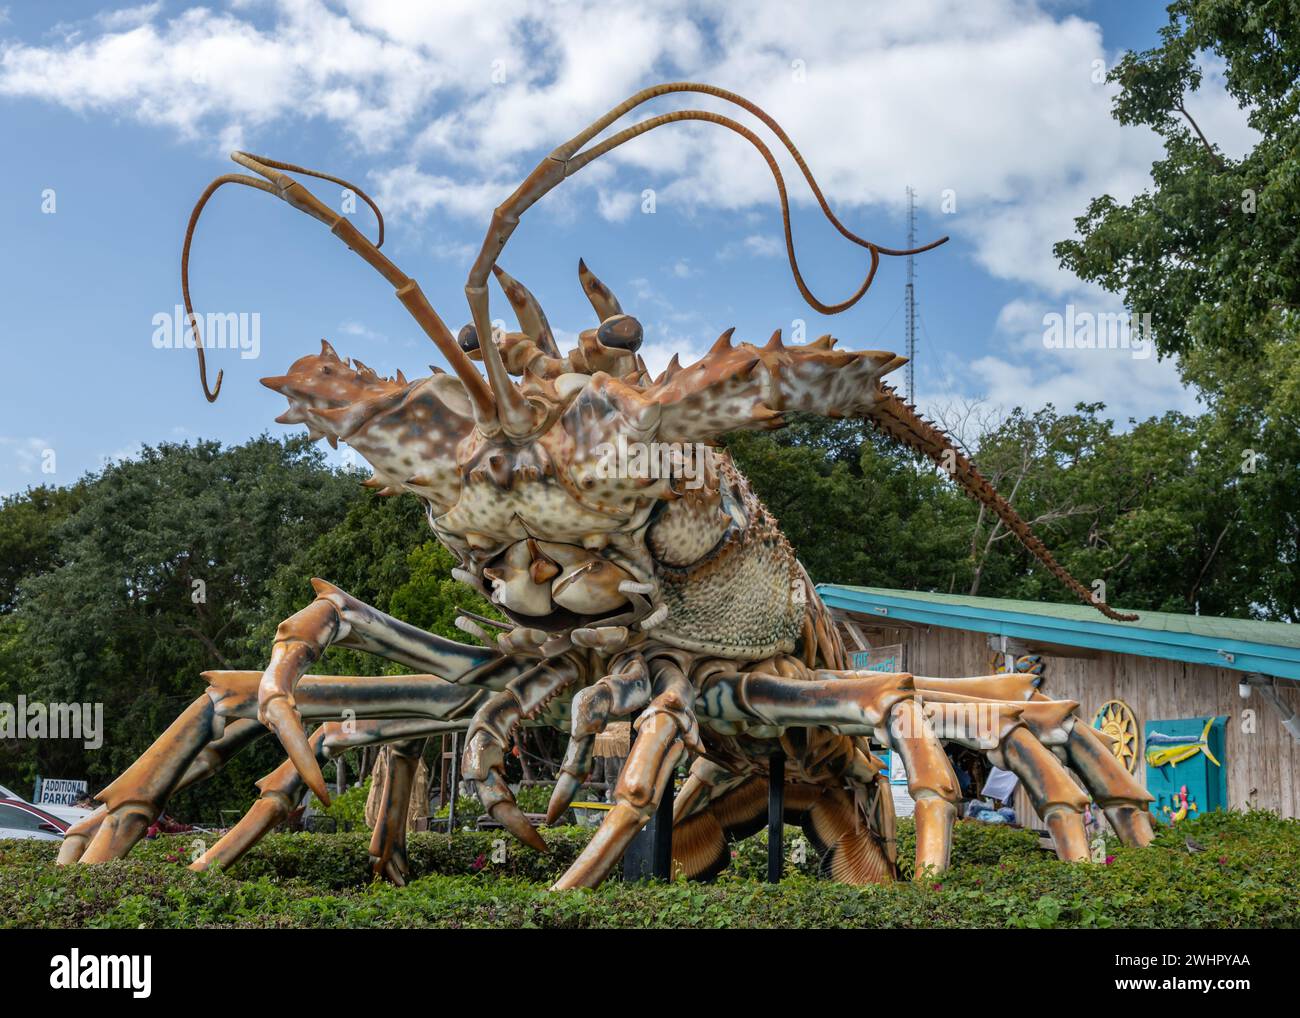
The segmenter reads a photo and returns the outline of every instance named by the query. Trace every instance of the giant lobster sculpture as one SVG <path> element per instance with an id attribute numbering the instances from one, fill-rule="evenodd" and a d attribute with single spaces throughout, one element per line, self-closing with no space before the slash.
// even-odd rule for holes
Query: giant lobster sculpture
<path id="1" fill-rule="evenodd" d="M 897 873 L 892 800 L 872 741 L 901 755 L 916 804 L 916 873 L 945 870 L 959 790 L 943 743 L 965 744 L 1018 775 L 1064 860 L 1088 858 L 1083 812 L 1092 797 L 1126 843 L 1149 841 L 1148 793 L 1114 758 L 1104 737 L 1072 713 L 1077 703 L 1046 699 L 1026 674 L 943 679 L 851 670 L 835 626 L 783 534 L 716 440 L 740 429 L 779 429 L 791 413 L 861 418 L 933 461 L 1004 522 L 1047 568 L 1088 603 L 1094 603 L 952 442 L 880 380 L 905 360 L 885 351 L 839 351 L 829 336 L 804 345 L 734 343 L 726 332 L 699 362 L 651 377 L 638 353 L 643 327 L 581 262 L 579 279 L 600 322 L 562 353 L 537 300 L 495 264 L 522 213 L 565 178 L 629 139 L 673 121 L 705 120 L 740 134 L 760 149 L 779 187 L 789 260 L 799 289 L 814 309 L 831 314 L 852 306 L 868 288 L 881 256 L 901 254 L 857 237 L 834 217 L 798 151 L 772 118 L 740 96 L 709 86 L 678 82 L 641 91 L 548 155 L 495 213 L 465 289 L 473 321 L 454 338 L 415 283 L 378 249 L 362 233 L 288 174 L 339 179 L 241 152 L 233 159 L 259 176 L 223 175 L 204 192 L 191 217 L 182 256 L 182 294 L 192 315 L 187 264 L 196 220 L 215 189 L 234 182 L 269 192 L 318 220 L 387 280 L 453 369 L 413 381 L 385 378 L 324 346 L 265 384 L 289 398 L 281 423 L 304 423 L 314 436 L 347 443 L 373 466 L 372 487 L 421 499 L 435 534 L 460 560 L 455 576 L 486 594 L 510 622 L 464 614 L 457 623 L 483 645 L 452 642 L 390 617 L 318 578 L 313 601 L 278 627 L 266 670 L 205 672 L 209 687 L 143 756 L 98 796 L 103 808 L 68 832 L 59 861 L 98 862 L 126 855 L 177 790 L 209 775 L 253 739 L 274 731 L 289 759 L 259 783 L 261 797 L 194 866 L 228 866 L 286 815 L 308 788 L 328 802 L 321 764 L 347 748 L 384 743 L 394 747 L 371 849 L 375 873 L 401 883 L 406 874 L 405 825 L 412 775 L 427 737 L 453 729 L 467 733 L 462 772 L 492 817 L 538 851 L 547 847 L 506 784 L 504 760 L 519 725 L 559 725 L 571 733 L 547 819 L 558 820 L 591 767 L 593 741 L 611 719 L 636 715 L 636 735 L 603 825 L 555 887 L 597 885 L 656 809 L 680 763 L 691 762 L 674 804 L 674 858 L 686 876 L 715 874 L 729 859 L 728 839 L 759 827 L 769 759 L 786 756 L 786 816 L 805 827 L 830 875 L 849 882 L 890 881 Z M 644 101 L 673 92 L 704 93 L 749 110 L 781 139 L 839 233 L 869 252 L 869 272 L 854 296 L 826 305 L 809 293 L 795 261 L 784 181 L 770 150 L 748 127 L 712 111 L 682 110 L 652 117 L 583 149 L 606 128 Z M 413 675 L 343 677 L 309 673 L 329 646 L 355 648 L 414 669 Z M 494 336 L 486 283 L 495 272 L 521 331 Z M 201 338 L 196 335 L 202 383 L 209 401 L 220 391 L 208 389 Z M 308 737 L 304 720 L 324 722 Z"/>

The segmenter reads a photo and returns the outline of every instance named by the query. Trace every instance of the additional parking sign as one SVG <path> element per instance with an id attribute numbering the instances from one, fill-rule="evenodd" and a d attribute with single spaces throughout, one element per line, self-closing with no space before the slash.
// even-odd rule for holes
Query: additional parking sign
<path id="1" fill-rule="evenodd" d="M 72 806 L 86 795 L 88 786 L 86 780 L 60 779 L 44 778 L 41 781 L 39 798 L 37 804 Z"/>

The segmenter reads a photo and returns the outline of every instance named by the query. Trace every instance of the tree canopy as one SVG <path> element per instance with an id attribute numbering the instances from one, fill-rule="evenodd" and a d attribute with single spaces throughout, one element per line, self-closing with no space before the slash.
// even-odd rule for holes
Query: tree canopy
<path id="1" fill-rule="evenodd" d="M 1176 356 L 1183 379 L 1195 387 L 1208 408 L 1200 450 L 1226 464 L 1238 460 L 1238 476 L 1222 480 L 1231 489 L 1221 518 L 1240 554 L 1231 567 L 1256 588 L 1257 605 L 1271 617 L 1292 618 L 1298 594 L 1297 547 L 1300 539 L 1300 251 L 1300 4 L 1293 0 L 1175 0 L 1157 46 L 1122 57 L 1108 77 L 1119 86 L 1112 113 L 1119 123 L 1156 130 L 1163 142 L 1164 156 L 1153 165 L 1151 185 L 1126 204 L 1101 194 L 1075 222 L 1079 234 L 1054 248 L 1064 267 L 1122 297 L 1132 313 L 1151 313 L 1154 344 L 1161 355 Z M 1224 152 L 1195 119 L 1196 97 L 1208 61 L 1221 67 L 1225 85 L 1256 137 L 1252 148 L 1238 159 Z"/>

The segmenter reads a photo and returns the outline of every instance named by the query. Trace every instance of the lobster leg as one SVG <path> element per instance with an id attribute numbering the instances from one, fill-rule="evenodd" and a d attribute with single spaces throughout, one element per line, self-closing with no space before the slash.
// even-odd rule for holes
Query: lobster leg
<path id="1" fill-rule="evenodd" d="M 434 675 L 397 676 L 304 676 L 297 685 L 297 703 L 305 717 L 326 720 L 359 715 L 373 718 L 344 725 L 328 724 L 325 748 L 309 742 L 318 770 L 327 759 L 349 748 L 405 740 L 419 741 L 433 732 L 465 729 L 470 711 L 485 697 L 485 691 L 476 685 L 458 685 Z M 264 781 L 270 782 L 263 795 L 285 804 L 283 809 L 273 803 L 253 807 L 258 815 L 241 821 L 246 830 L 229 832 L 230 850 L 219 844 L 209 851 L 215 861 L 228 866 L 270 829 L 282 821 L 302 793 L 302 784 L 289 780 L 288 772 L 300 773 L 292 759 Z M 370 850 L 378 873 L 398 881 L 404 869 L 405 821 L 411 787 L 408 779 L 404 793 L 397 787 L 388 787 Z M 261 676 L 257 672 L 217 671 L 204 673 L 212 684 L 209 690 L 223 716 L 247 716 L 255 711 Z"/>
<path id="2" fill-rule="evenodd" d="M 995 765 L 1011 771 L 1019 777 L 1036 811 L 1051 831 L 1058 855 L 1063 861 L 1086 862 L 1090 857 L 1083 816 L 1088 797 L 1053 754 L 1023 725 L 1010 732 L 998 750 L 988 753 L 989 758 Z"/>
<path id="3" fill-rule="evenodd" d="M 715 799 L 752 777 L 748 772 L 736 773 L 703 757 L 696 757 L 674 800 L 674 826 L 678 825 L 687 818 L 705 808 Z"/>
<path id="4" fill-rule="evenodd" d="M 306 787 L 292 762 L 287 760 L 256 784 L 262 795 L 239 822 L 217 841 L 190 868 L 197 871 L 215 866 L 227 868 L 233 865 L 266 834 L 279 825 L 300 802 Z M 329 722 L 317 728 L 309 741 L 321 765 L 345 750 L 403 739 L 421 740 L 434 732 L 463 728 L 465 723 L 408 718 L 360 721 L 353 724 Z M 404 828 L 400 833 L 400 847 L 380 846 L 380 854 L 394 857 L 404 852 Z M 382 874 L 394 879 L 391 867 L 385 866 Z M 373 855 L 376 844 L 372 841 L 371 850 Z M 405 803 L 401 814 L 405 818 Z"/>
<path id="5" fill-rule="evenodd" d="M 406 854 L 406 832 L 413 784 L 428 737 L 393 742 L 387 747 L 390 752 L 386 777 L 381 792 L 379 812 L 375 824 L 369 851 L 374 875 L 387 877 L 395 885 L 404 886 L 409 869 Z"/>
<path id="6" fill-rule="evenodd" d="M 514 679 L 501 691 L 490 697 L 476 713 L 469 727 L 463 759 L 463 777 L 475 790 L 487 813 L 523 842 L 541 852 L 548 850 L 545 842 L 519 807 L 506 781 L 504 766 L 504 754 L 510 744 L 515 728 L 525 719 L 535 717 L 552 698 L 573 684 L 579 678 L 576 666 L 568 659 L 558 658 L 537 666 Z"/>
<path id="7" fill-rule="evenodd" d="M 175 791 L 179 791 L 191 785 L 207 779 L 222 768 L 247 745 L 267 734 L 267 729 L 253 718 L 241 719 L 226 722 L 221 737 L 204 747 L 185 772 Z"/>
<path id="8" fill-rule="evenodd" d="M 951 832 L 959 796 L 956 778 L 939 740 L 926 720 L 922 706 L 914 698 L 911 674 L 816 670 L 806 680 L 758 673 L 719 674 L 706 679 L 697 700 L 697 709 L 712 719 L 755 722 L 776 727 L 819 725 L 869 728 L 902 757 L 908 774 L 910 792 L 916 803 L 916 877 L 945 871 L 948 865 L 951 848 Z"/>
<path id="9" fill-rule="evenodd" d="M 692 709 L 693 687 L 679 667 L 669 659 L 659 659 L 650 663 L 655 697 L 636 723 L 637 734 L 614 790 L 614 804 L 595 835 L 577 859 L 553 886 L 553 890 L 596 886 L 603 880 L 622 855 L 633 838 L 656 811 L 677 763 L 688 745 L 699 745 L 698 726 Z"/>
<path id="10" fill-rule="evenodd" d="M 267 731 L 255 718 L 262 673 L 249 671 L 204 672 L 212 685 L 127 770 L 97 796 L 105 807 L 69 829 L 59 854 L 59 864 L 98 862 L 125 856 L 147 830 L 176 791 L 215 772 L 247 744 Z M 408 676 L 306 676 L 296 685 L 299 704 L 308 717 L 330 720 L 370 712 L 399 711 L 413 716 L 388 723 L 396 727 L 383 741 L 441 730 L 449 719 L 467 712 L 485 692 L 475 685 L 457 685 L 431 675 Z M 348 744 L 346 729 L 339 729 L 339 746 L 368 744 L 366 740 Z M 318 772 L 317 748 L 307 744 Z"/>
<path id="11" fill-rule="evenodd" d="M 123 857 L 146 832 L 200 753 L 220 737 L 224 721 L 217 715 L 213 699 L 205 694 L 196 699 L 164 733 L 127 770 L 97 796 L 104 808 L 79 822 L 67 831 L 58 859 L 60 865 L 76 862 L 94 863 Z"/>
<path id="12" fill-rule="evenodd" d="M 992 762 L 1020 776 L 1035 809 L 1053 832 L 1061 859 L 1085 859 L 1082 811 L 1088 800 L 1057 760 L 1063 760 L 1104 812 L 1124 844 L 1145 846 L 1153 836 L 1146 808 L 1152 797 L 1103 744 L 1102 737 L 1072 712 L 1079 706 L 1075 701 L 1050 699 L 1016 677 L 1002 675 L 967 679 L 916 678 L 918 696 L 932 702 L 975 704 L 985 709 L 995 706 L 990 699 L 1027 699 L 1013 705 L 1020 710 L 1028 735 L 1052 751 L 1045 754 L 1017 735 L 1014 748 L 1003 742 L 1001 756 L 990 755 Z"/>
<path id="13" fill-rule="evenodd" d="M 547 824 L 554 824 L 571 803 L 577 790 L 592 768 L 595 739 L 606 727 L 610 718 L 625 716 L 647 705 L 651 695 L 651 685 L 644 661 L 639 656 L 615 663 L 612 673 L 579 691 L 571 702 L 571 735 L 548 807 Z"/>
<path id="14" fill-rule="evenodd" d="M 329 803 L 329 796 L 320 767 L 308 744 L 294 690 L 305 672 L 333 643 L 364 651 L 417 668 L 425 668 L 455 682 L 500 656 L 496 651 L 456 643 L 425 632 L 378 611 L 323 580 L 313 579 L 316 600 L 278 626 L 270 660 L 259 686 L 257 719 L 274 731 L 307 784 L 322 802 Z"/>
<path id="15" fill-rule="evenodd" d="M 268 832 L 283 822 L 301 800 L 305 785 L 293 762 L 287 759 L 275 770 L 257 782 L 260 796 L 238 822 L 191 864 L 189 870 L 204 871 L 214 866 L 224 869 L 233 865 Z M 335 722 L 317 728 L 309 740 L 309 745 L 322 765 L 328 758 L 325 742 L 330 727 L 339 727 Z"/>
<path id="16" fill-rule="evenodd" d="M 1089 799 L 1049 747 L 1062 745 L 1066 737 L 1065 724 L 1078 704 L 1074 701 L 1054 701 L 1046 699 L 1019 703 L 987 699 L 962 693 L 917 688 L 917 699 L 925 701 L 926 717 L 940 738 L 983 752 L 994 765 L 1014 773 L 1022 783 L 1037 814 L 1047 823 L 1062 861 L 1087 861 L 1089 854 L 1082 813 Z"/>
<path id="17" fill-rule="evenodd" d="M 306 719 L 321 721 L 383 718 L 413 726 L 406 738 L 438 730 L 433 723 L 461 720 L 461 727 L 488 692 L 477 684 L 457 684 L 429 674 L 367 676 L 306 675 L 300 680 L 296 692 L 298 708 Z M 214 671 L 202 673 L 210 684 L 207 691 L 221 717 L 242 719 L 255 717 L 262 673 L 251 671 Z M 361 728 L 349 746 L 373 744 Z M 353 738 L 346 730 L 336 738 L 346 740 Z M 399 731 L 393 730 L 392 737 L 397 739 Z"/>
<path id="18" fill-rule="evenodd" d="M 202 748 L 168 797 L 189 786 L 205 779 L 222 767 L 249 743 L 266 734 L 264 726 L 252 719 L 240 719 L 226 724 L 223 734 Z M 108 807 L 102 807 L 80 822 L 66 834 L 60 849 L 58 864 L 64 865 L 78 861 L 108 815 Z M 155 818 L 165 804 L 165 800 L 158 803 Z"/>
<path id="19" fill-rule="evenodd" d="M 1064 752 L 1071 767 L 1078 774 L 1124 844 L 1142 846 L 1148 845 L 1154 836 L 1148 806 L 1153 797 L 1120 763 L 1092 728 L 1077 718 L 1073 718 Z"/>

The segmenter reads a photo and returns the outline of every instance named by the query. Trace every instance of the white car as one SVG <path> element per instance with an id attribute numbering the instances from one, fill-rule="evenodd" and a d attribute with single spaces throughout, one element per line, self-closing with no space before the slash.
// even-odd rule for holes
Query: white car
<path id="1" fill-rule="evenodd" d="M 7 799 L 31 805 L 62 820 L 66 825 L 70 826 L 90 815 L 95 811 L 74 806 L 50 804 L 31 804 L 22 796 L 5 786 L 0 784 L 0 799 Z"/>
<path id="2" fill-rule="evenodd" d="M 60 841 L 69 826 L 66 822 L 34 805 L 12 798 L 0 799 L 0 838 Z"/>

